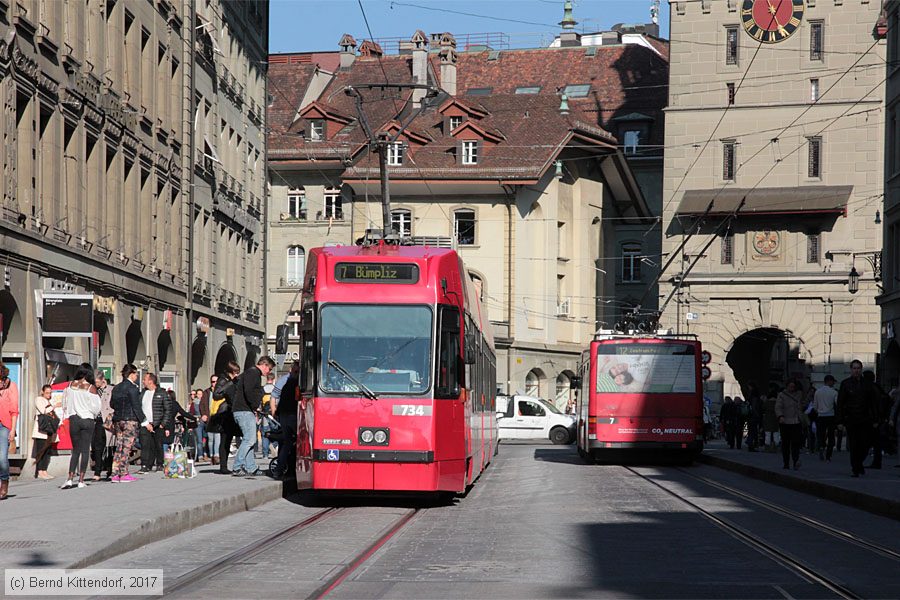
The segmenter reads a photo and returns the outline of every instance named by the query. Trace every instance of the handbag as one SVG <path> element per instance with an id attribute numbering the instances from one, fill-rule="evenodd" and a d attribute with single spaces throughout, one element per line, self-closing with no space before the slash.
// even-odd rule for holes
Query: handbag
<path id="1" fill-rule="evenodd" d="M 187 469 L 188 465 L 188 456 L 182 445 L 180 443 L 171 445 L 164 455 L 164 476 L 167 478 L 184 478 L 188 477 Z"/>
<path id="2" fill-rule="evenodd" d="M 38 431 L 50 437 L 55 436 L 58 430 L 60 422 L 59 418 L 52 412 L 50 413 L 37 415 Z"/>

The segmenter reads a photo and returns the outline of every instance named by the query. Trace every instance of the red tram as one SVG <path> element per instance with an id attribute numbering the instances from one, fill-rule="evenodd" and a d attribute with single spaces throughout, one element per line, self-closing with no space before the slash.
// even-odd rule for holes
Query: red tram
<path id="1" fill-rule="evenodd" d="M 609 333 L 597 335 L 583 355 L 581 389 L 578 398 L 577 444 L 580 456 L 592 459 L 622 455 L 641 450 L 653 450 L 691 460 L 703 450 L 703 405 L 701 371 L 701 343 L 691 336 L 641 334 L 635 335 Z"/>
<path id="2" fill-rule="evenodd" d="M 379 244 L 364 246 L 315 248 L 310 251 L 302 293 L 300 402 L 298 408 L 297 487 L 318 490 L 359 490 L 409 492 L 463 492 L 488 465 L 497 448 L 498 436 L 495 412 L 496 360 L 489 323 L 459 254 L 449 249 Z"/>

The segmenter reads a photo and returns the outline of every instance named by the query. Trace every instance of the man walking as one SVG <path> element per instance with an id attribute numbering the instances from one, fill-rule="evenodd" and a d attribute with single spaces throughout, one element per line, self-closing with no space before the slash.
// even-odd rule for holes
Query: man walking
<path id="1" fill-rule="evenodd" d="M 872 436 L 878 423 L 877 412 L 877 392 L 872 384 L 866 381 L 862 376 L 863 366 L 861 361 L 855 359 L 850 364 L 851 375 L 841 383 L 838 393 L 837 406 L 837 423 L 847 431 L 852 473 L 852 477 L 858 477 L 866 472 L 863 464 L 871 444 Z"/>
<path id="2" fill-rule="evenodd" d="M 814 405 L 817 416 L 816 424 L 817 434 L 817 442 L 820 460 L 830 462 L 835 444 L 835 408 L 838 396 L 838 392 L 834 389 L 835 378 L 829 373 L 824 379 L 824 385 L 817 389 L 814 396 Z"/>
<path id="3" fill-rule="evenodd" d="M 720 419 L 729 448 L 733 449 L 735 446 L 736 418 L 734 409 L 735 407 L 731 397 L 725 395 L 720 411 Z"/>
<path id="4" fill-rule="evenodd" d="M 142 409 L 146 419 L 141 424 L 140 435 L 142 468 L 137 474 L 141 475 L 156 469 L 161 469 L 163 464 L 162 445 L 164 436 L 161 430 L 162 423 L 168 422 L 166 391 L 158 387 L 158 379 L 154 373 L 146 373 L 143 378 L 144 391 L 142 397 Z"/>
<path id="5" fill-rule="evenodd" d="M 261 406 L 264 393 L 262 381 L 275 366 L 274 360 L 267 356 L 263 356 L 257 362 L 256 366 L 247 370 L 239 376 L 237 383 L 233 411 L 235 420 L 241 432 L 242 438 L 236 454 L 233 466 L 233 476 L 257 476 L 263 474 L 257 467 L 254 454 L 257 437 L 257 426 L 256 413 Z"/>

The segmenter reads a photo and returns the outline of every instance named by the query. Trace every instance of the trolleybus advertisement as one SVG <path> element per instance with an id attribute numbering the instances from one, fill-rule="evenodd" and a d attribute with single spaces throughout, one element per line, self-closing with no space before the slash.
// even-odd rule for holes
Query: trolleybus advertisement
<path id="1" fill-rule="evenodd" d="M 696 391 L 696 357 L 694 347 L 688 344 L 655 344 L 602 344 L 598 346 L 596 389 L 598 393 L 688 394 Z"/>

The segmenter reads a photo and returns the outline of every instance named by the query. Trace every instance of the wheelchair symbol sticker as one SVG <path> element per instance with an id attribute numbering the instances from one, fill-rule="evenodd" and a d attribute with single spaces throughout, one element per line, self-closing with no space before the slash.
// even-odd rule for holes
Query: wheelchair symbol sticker
<path id="1" fill-rule="evenodd" d="M 327 461 L 339 461 L 340 451 L 336 449 L 328 449 L 326 455 Z"/>

